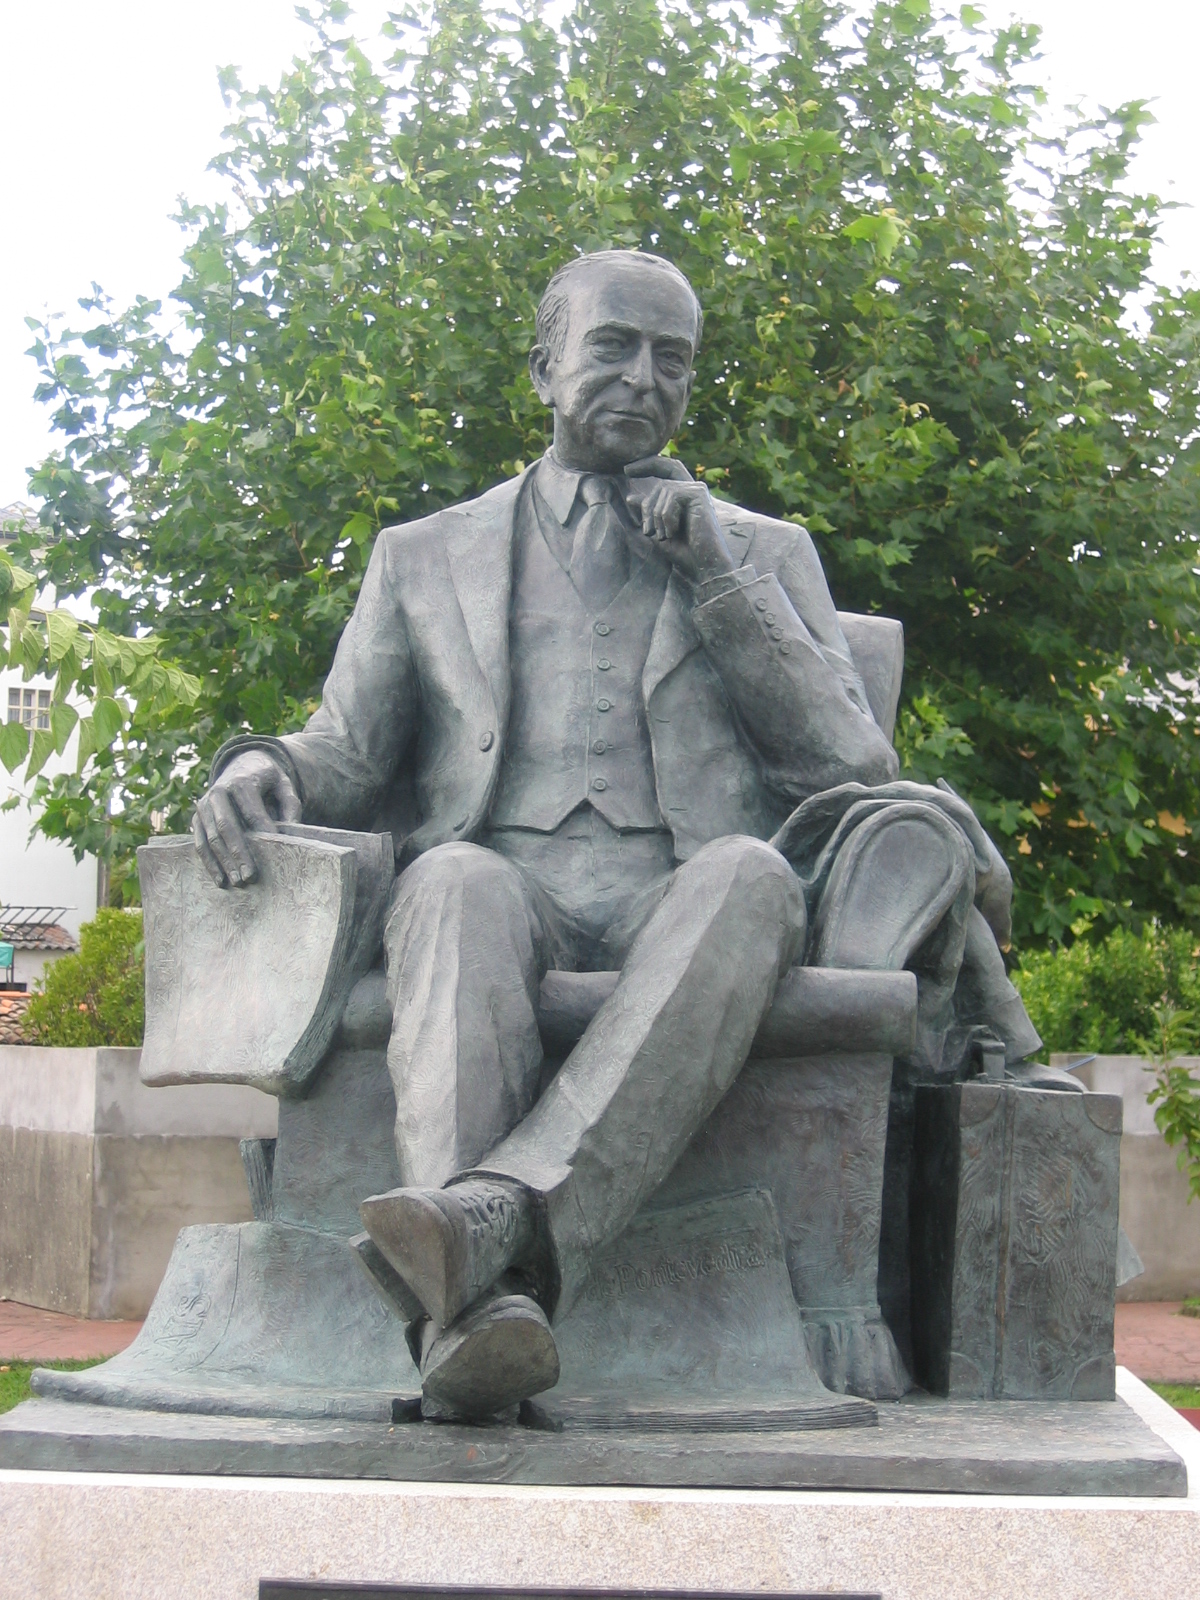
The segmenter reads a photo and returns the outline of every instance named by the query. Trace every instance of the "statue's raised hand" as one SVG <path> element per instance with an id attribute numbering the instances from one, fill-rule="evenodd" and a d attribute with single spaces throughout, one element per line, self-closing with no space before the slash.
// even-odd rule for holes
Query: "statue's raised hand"
<path id="1" fill-rule="evenodd" d="M 237 754 L 198 803 L 192 827 L 198 852 L 219 888 L 240 887 L 255 882 L 259 871 L 245 834 L 250 831 L 271 831 L 278 821 L 295 822 L 301 819 L 301 801 L 289 776 L 281 766 L 262 750 L 253 749 Z"/>
<path id="2" fill-rule="evenodd" d="M 681 463 L 659 455 L 635 462 L 624 469 L 631 484 L 625 498 L 631 510 L 641 517 L 644 536 L 658 545 L 689 584 L 696 585 L 734 571 L 735 565 L 718 522 L 707 487 L 693 480 Z"/>

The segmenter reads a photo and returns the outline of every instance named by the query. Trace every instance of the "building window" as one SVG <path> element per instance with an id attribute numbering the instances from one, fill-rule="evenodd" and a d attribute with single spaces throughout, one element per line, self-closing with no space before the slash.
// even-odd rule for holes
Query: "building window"
<path id="1" fill-rule="evenodd" d="M 8 690 L 8 712 L 7 719 L 9 723 L 19 722 L 29 729 L 49 730 L 50 724 L 51 690 L 22 689 L 13 687 Z"/>

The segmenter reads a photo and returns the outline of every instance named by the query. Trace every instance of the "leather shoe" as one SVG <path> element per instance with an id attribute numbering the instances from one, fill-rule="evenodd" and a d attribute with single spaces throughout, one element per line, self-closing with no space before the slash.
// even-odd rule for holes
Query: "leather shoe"
<path id="1" fill-rule="evenodd" d="M 554 1386 L 559 1378 L 559 1358 L 549 1323 L 539 1305 L 525 1294 L 496 1294 L 476 1303 L 428 1344 L 421 1365 L 423 1414 L 446 1420 L 482 1421 Z"/>
<path id="2" fill-rule="evenodd" d="M 365 1200 L 359 1208 L 364 1227 L 383 1255 L 410 1288 L 435 1324 L 444 1329 L 534 1247 L 535 1237 L 534 1207 L 529 1193 L 516 1183 L 472 1178 L 443 1189 L 401 1188 Z"/>

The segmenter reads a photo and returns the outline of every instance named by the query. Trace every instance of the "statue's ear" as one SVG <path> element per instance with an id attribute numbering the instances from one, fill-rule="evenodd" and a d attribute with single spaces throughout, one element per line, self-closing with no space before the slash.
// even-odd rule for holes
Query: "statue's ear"
<path id="1" fill-rule="evenodd" d="M 531 349 L 529 357 L 529 370 L 534 389 L 545 405 L 553 405 L 551 370 L 552 355 L 546 346 L 538 344 Z"/>

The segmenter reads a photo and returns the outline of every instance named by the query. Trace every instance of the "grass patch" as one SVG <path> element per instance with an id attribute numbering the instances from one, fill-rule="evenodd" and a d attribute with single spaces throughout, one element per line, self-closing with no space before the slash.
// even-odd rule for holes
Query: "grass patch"
<path id="1" fill-rule="evenodd" d="M 30 1397 L 30 1376 L 35 1367 L 44 1367 L 62 1371 L 78 1371 L 97 1365 L 104 1357 L 84 1360 L 25 1362 L 13 1362 L 0 1364 L 0 1414 L 10 1411 L 19 1403 Z"/>
<path id="2" fill-rule="evenodd" d="M 1187 1297 L 1182 1303 L 1181 1308 L 1181 1314 L 1192 1317 L 1200 1318 L 1200 1296 Z"/>
<path id="3" fill-rule="evenodd" d="M 1147 1385 L 1176 1409 L 1200 1409 L 1200 1386 L 1156 1383 L 1152 1382 Z"/>

